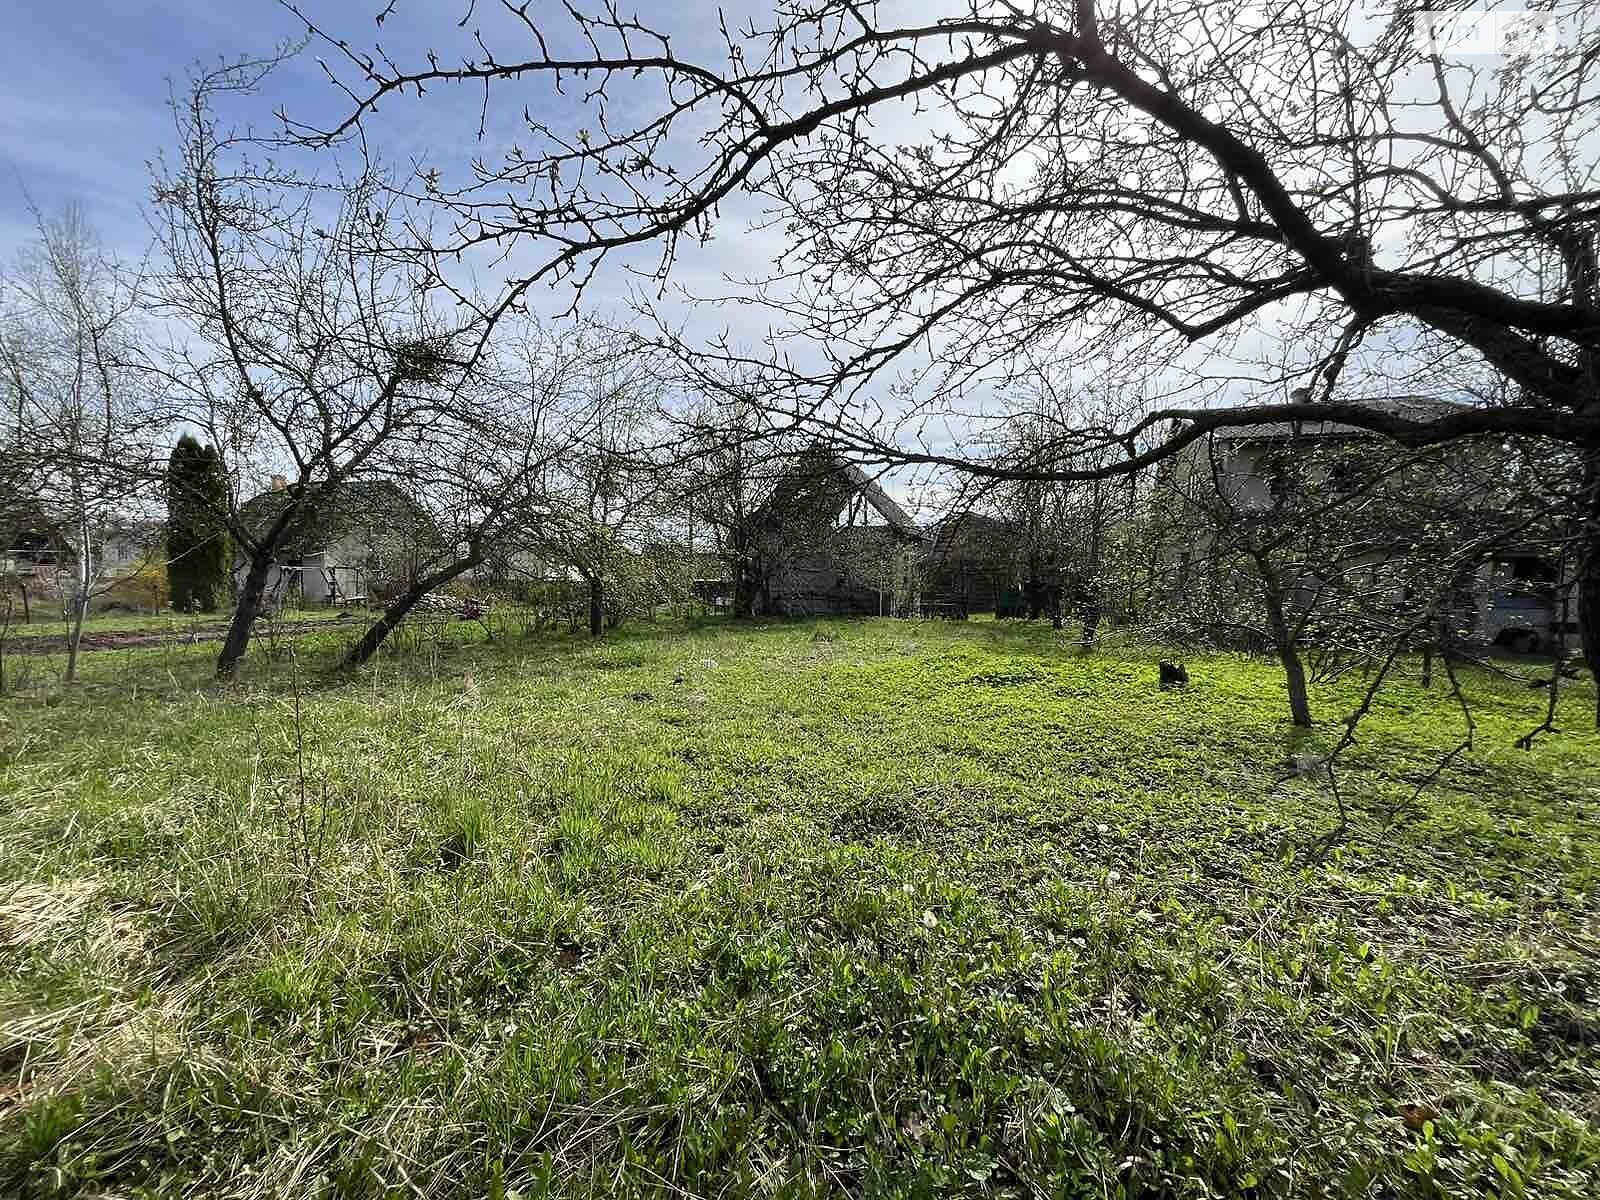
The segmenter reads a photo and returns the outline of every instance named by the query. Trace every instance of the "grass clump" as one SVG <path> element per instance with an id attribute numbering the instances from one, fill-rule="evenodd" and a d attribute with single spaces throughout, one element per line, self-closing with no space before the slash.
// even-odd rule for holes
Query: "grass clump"
<path id="1" fill-rule="evenodd" d="M 1599 739 L 1576 732 L 1514 750 L 1544 698 L 1485 674 L 1467 678 L 1479 721 L 1476 753 L 1454 758 L 1419 797 L 1415 785 L 1460 738 L 1452 701 L 1402 681 L 1379 702 L 1341 774 L 1352 827 L 1329 846 L 1335 807 L 1317 778 L 1284 778 L 1287 755 L 1301 751 L 1271 665 L 1231 654 L 1192 659 L 1189 691 L 1159 692 L 1153 652 L 1078 654 L 1067 637 L 1034 627 L 867 622 L 638 628 L 595 645 L 556 634 L 494 642 L 462 626 L 426 655 L 385 657 L 356 679 L 319 675 L 348 633 L 309 634 L 232 689 L 214 686 L 206 646 L 97 652 L 59 704 L 28 694 L 0 705 L 0 1193 L 11 1195 L 449 1196 L 540 1195 L 1593 1196 L 1600 1188 L 1600 975 L 1595 970 Z M 1315 696 L 1325 713 L 1354 705 L 1358 680 Z M 1593 698 L 1578 690 L 1563 718 L 1576 729 Z"/>

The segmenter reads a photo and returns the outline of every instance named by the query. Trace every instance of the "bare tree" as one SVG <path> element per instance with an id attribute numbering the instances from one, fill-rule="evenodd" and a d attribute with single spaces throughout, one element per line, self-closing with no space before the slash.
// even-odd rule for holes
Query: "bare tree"
<path id="1" fill-rule="evenodd" d="M 474 317 L 443 316 L 433 301 L 431 255 L 401 245 L 399 202 L 373 170 L 325 187 L 245 154 L 250 142 L 220 126 L 214 103 L 229 93 L 254 91 L 273 63 L 248 63 L 208 73 L 174 107 L 179 142 L 173 158 L 155 166 L 156 232 L 165 261 L 157 279 L 159 312 L 180 328 L 164 359 L 150 362 L 168 398 L 167 417 L 204 428 L 230 468 L 234 489 L 225 518 L 242 563 L 236 609 L 216 662 L 219 676 L 232 676 L 244 656 L 278 553 L 320 517 L 351 481 L 379 467 L 383 450 L 405 436 L 424 436 L 455 407 L 482 324 Z M 285 476 L 281 502 L 253 521 L 241 490 L 278 472 Z"/>
<path id="2" fill-rule="evenodd" d="M 1329 401 L 1333 417 L 1417 447 L 1483 434 L 1536 436 L 1576 448 L 1583 464 L 1574 491 L 1583 532 L 1579 613 L 1588 665 L 1600 669 L 1600 276 L 1596 253 L 1597 9 L 1582 0 L 1536 0 L 1520 45 L 1492 60 L 1454 58 L 1420 0 L 1397 0 L 1375 15 L 1356 3 L 1124 2 L 963 3 L 901 23 L 856 0 L 797 0 L 725 37 L 725 53 L 697 61 L 673 52 L 669 36 L 609 7 L 545 17 L 507 3 L 513 33 L 497 45 L 481 29 L 460 59 L 404 65 L 305 23 L 327 46 L 350 107 L 330 128 L 293 127 L 307 141 L 325 145 L 455 84 L 525 122 L 512 144 L 428 168 L 425 187 L 457 220 L 452 249 L 528 241 L 542 250 L 513 281 L 513 298 L 536 281 L 567 277 L 581 288 L 604 256 L 652 243 L 661 250 L 660 274 L 743 193 L 758 193 L 789 248 L 757 298 L 777 312 L 789 337 L 808 337 L 821 361 L 776 354 L 756 365 L 789 382 L 794 412 L 865 456 L 1005 476 L 1007 465 L 919 437 L 922 415 L 1007 379 L 1022 344 L 1091 370 L 1131 357 L 1151 368 L 1152 393 L 1110 425 L 1084 425 L 1062 439 L 1060 478 L 1133 471 L 1216 429 L 1306 417 Z M 1515 398 L 1418 421 L 1334 397 L 1340 372 L 1373 345 L 1413 366 L 1509 380 Z M 1277 338 L 1303 349 L 1290 374 L 1317 389 L 1307 400 L 1217 409 L 1183 401 L 1212 394 L 1227 350 Z M 558 129 L 523 106 L 533 87 L 582 78 L 585 113 Z M 887 429 L 869 395 L 890 371 L 921 392 L 911 419 Z M 1164 431 L 1148 448 L 1130 453 L 1130 434 Z M 1082 461 L 1105 446 L 1124 451 L 1106 464 Z"/>
<path id="3" fill-rule="evenodd" d="M 1037 619 L 1048 612 L 1056 629 L 1064 626 L 1064 608 L 1069 602 L 1080 622 L 1083 647 L 1092 647 L 1106 606 L 1106 565 L 1112 533 L 1112 500 L 1117 484 L 1097 474 L 1085 479 L 1054 479 L 1050 475 L 1073 464 L 1060 460 L 1062 435 L 1081 425 L 1109 419 L 1118 400 L 1105 385 L 1093 392 L 1074 389 L 1048 370 L 1041 369 L 1007 398 L 996 461 L 1009 464 L 1016 479 L 981 482 L 992 489 L 1020 532 L 1025 552 L 1022 591 L 1027 617 Z M 1084 463 L 1113 458 L 1112 450 L 1103 449 Z"/>
<path id="4" fill-rule="evenodd" d="M 15 467 L 0 505 L 18 519 L 35 518 L 35 534 L 46 536 L 68 630 L 65 680 L 75 681 L 84 620 L 92 599 L 117 582 L 106 561 L 106 541 L 132 534 L 151 491 L 144 435 L 148 417 L 126 364 L 135 347 L 138 276 L 105 253 L 79 206 L 71 205 L 54 219 L 34 210 L 35 238 L 0 281 L 0 369 L 3 373 L 6 455 Z"/>
<path id="5" fill-rule="evenodd" d="M 599 637 L 606 627 L 609 602 L 612 625 L 627 612 L 629 597 L 625 584 L 636 574 L 631 569 L 647 543 L 653 541 L 672 496 L 672 456 L 661 420 L 660 380 L 652 366 L 639 357 L 637 340 L 630 336 L 596 328 L 581 343 L 582 361 L 577 389 L 583 437 L 542 471 L 539 487 L 546 506 L 539 542 L 580 576 L 588 593 L 588 625 L 591 636 Z"/>
<path id="6" fill-rule="evenodd" d="M 685 460 L 679 486 L 692 519 L 708 531 L 713 550 L 732 582 L 731 612 L 737 619 L 753 616 L 766 598 L 776 558 L 786 551 L 779 543 L 783 530 L 773 521 L 773 500 L 784 479 L 795 470 L 806 446 L 801 439 L 771 421 L 767 407 L 737 382 L 722 385 L 704 373 L 692 382 L 698 401 L 678 420 Z"/>
<path id="7" fill-rule="evenodd" d="M 1314 724 L 1307 686 L 1313 672 L 1328 677 L 1391 662 L 1397 648 L 1443 654 L 1447 664 L 1467 657 L 1485 568 L 1498 551 L 1552 549 L 1560 536 L 1549 502 L 1518 483 L 1515 455 L 1498 442 L 1482 440 L 1410 453 L 1346 428 L 1319 425 L 1209 438 L 1202 453 L 1187 454 L 1164 477 L 1165 489 L 1175 499 L 1169 547 L 1178 565 L 1170 604 L 1216 643 L 1272 651 L 1283 665 L 1292 722 L 1305 728 Z"/>
<path id="8" fill-rule="evenodd" d="M 400 479 L 427 515 L 433 532 L 428 549 L 413 563 L 410 584 L 391 597 L 382 612 L 345 656 L 347 669 L 366 662 L 423 598 L 494 561 L 545 555 L 552 522 L 561 526 L 556 497 L 545 489 L 568 455 L 584 452 L 598 417 L 582 384 L 593 361 L 582 337 L 557 336 L 521 320 L 501 322 L 488 351 L 478 358 L 471 381 L 429 427 L 385 446 L 378 466 Z"/>

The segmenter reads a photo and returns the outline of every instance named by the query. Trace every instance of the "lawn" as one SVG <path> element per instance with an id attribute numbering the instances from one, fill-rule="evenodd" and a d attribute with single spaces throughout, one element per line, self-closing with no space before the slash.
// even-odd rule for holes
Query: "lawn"
<path id="1" fill-rule="evenodd" d="M 1600 1193 L 1600 755 L 1592 731 L 1513 745 L 1541 717 L 1542 693 L 1486 674 L 1469 674 L 1477 741 L 1418 796 L 1417 784 L 1461 738 L 1460 713 L 1442 687 L 1421 691 L 1412 669 L 1371 714 L 1338 777 L 1353 819 L 1339 839 L 1327 784 L 1283 769 L 1288 756 L 1330 743 L 1360 681 L 1314 689 L 1321 729 L 1306 744 L 1290 735 L 1280 678 L 1270 663 L 1220 653 L 1190 658 L 1188 691 L 1157 690 L 1154 650 L 1125 646 L 1086 656 L 1045 627 L 881 621 L 637 626 L 598 641 L 462 623 L 442 645 L 414 635 L 354 680 L 327 676 L 347 628 L 253 650 L 246 679 L 226 691 L 209 682 L 207 646 L 90 653 L 82 685 L 64 692 L 43 677 L 0 707 L 0 1194 L 114 1196 L 886 1195 L 1592 1197 Z M 1594 698 L 1577 690 L 1560 723 L 1580 731 Z"/>

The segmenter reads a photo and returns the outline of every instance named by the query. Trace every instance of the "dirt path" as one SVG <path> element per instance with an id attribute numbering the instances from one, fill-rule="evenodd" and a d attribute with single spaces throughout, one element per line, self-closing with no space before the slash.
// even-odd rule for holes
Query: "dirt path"
<path id="1" fill-rule="evenodd" d="M 80 643 L 80 652 L 142 648 L 172 644 L 194 644 L 219 642 L 228 628 L 227 622 L 210 622 L 180 629 L 85 632 Z M 29 655 L 62 654 L 66 652 L 68 640 L 65 634 L 38 636 L 13 636 L 5 642 L 5 655 Z M 352 613 L 346 612 L 328 619 L 280 624 L 276 636 L 297 636 L 341 626 L 357 628 L 360 624 Z M 265 637 L 264 631 L 258 626 L 254 638 Z"/>

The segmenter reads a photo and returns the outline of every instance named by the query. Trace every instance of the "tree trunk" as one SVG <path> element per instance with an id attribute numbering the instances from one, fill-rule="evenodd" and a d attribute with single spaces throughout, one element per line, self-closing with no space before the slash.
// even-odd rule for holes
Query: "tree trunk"
<path id="1" fill-rule="evenodd" d="M 1314 724 L 1309 704 L 1305 671 L 1297 650 L 1291 641 L 1279 645 L 1278 650 L 1280 659 L 1284 668 L 1290 706 L 1292 723 L 1298 727 L 1311 728 Z"/>
<path id="2" fill-rule="evenodd" d="M 1255 566 L 1261 587 L 1269 634 L 1285 673 L 1292 723 L 1300 728 L 1311 728 L 1314 724 L 1308 698 L 1306 674 L 1285 609 L 1284 590 L 1276 569 L 1267 554 L 1258 547 L 1252 545 L 1245 548 Z"/>
<path id="3" fill-rule="evenodd" d="M 69 684 L 77 681 L 77 664 L 88 601 L 87 591 L 83 591 L 74 597 L 72 615 L 68 638 L 68 653 L 64 680 Z"/>
<path id="4" fill-rule="evenodd" d="M 395 628 L 399 626 L 415 605 L 432 592 L 472 569 L 483 561 L 482 556 L 474 556 L 454 562 L 437 572 L 417 580 L 412 587 L 391 601 L 342 661 L 341 667 L 347 670 L 356 668 L 368 661 Z"/>
<path id="5" fill-rule="evenodd" d="M 753 614 L 757 586 L 754 567 L 743 559 L 735 562 L 734 570 L 732 605 L 733 609 L 732 615 L 737 619 L 750 618 Z"/>
<path id="6" fill-rule="evenodd" d="M 1284 610 L 1282 595 L 1274 582 L 1265 581 L 1264 596 L 1270 634 L 1285 674 L 1292 722 L 1296 727 L 1311 728 L 1314 724 L 1308 698 L 1306 673 Z M 1258 559 L 1258 567 L 1263 565 Z"/>
<path id="7" fill-rule="evenodd" d="M 0 613 L 0 697 L 6 693 L 5 663 L 5 649 L 12 625 L 12 618 L 14 606 L 11 599 L 7 596 L 2 615 Z"/>
<path id="8" fill-rule="evenodd" d="M 1586 452 L 1582 498 L 1582 523 L 1575 586 L 1577 620 L 1583 657 L 1596 685 L 1596 727 L 1600 729 L 1600 448 L 1592 448 Z"/>
<path id="9" fill-rule="evenodd" d="M 1086 650 L 1091 649 L 1095 643 L 1098 627 L 1103 615 L 1103 602 L 1099 586 L 1095 582 L 1086 586 L 1081 610 L 1082 622 L 1081 646 Z"/>
<path id="10" fill-rule="evenodd" d="M 1105 598 L 1103 575 L 1103 537 L 1104 509 L 1100 484 L 1097 480 L 1094 484 L 1094 504 L 1091 516 L 1089 555 L 1089 569 L 1085 585 L 1085 608 L 1083 622 L 1082 644 L 1085 651 L 1093 647 L 1104 612 Z"/>
<path id="11" fill-rule="evenodd" d="M 243 584 L 240 589 L 237 606 L 217 659 L 216 672 L 218 678 L 229 679 L 234 677 L 248 646 L 253 630 L 253 624 L 261 609 L 261 604 L 272 561 L 270 557 L 265 556 L 252 559 Z"/>
<path id="12" fill-rule="evenodd" d="M 602 580 L 597 576 L 588 580 L 589 600 L 589 630 L 591 637 L 600 637 L 603 631 L 603 601 L 604 597 Z"/>

